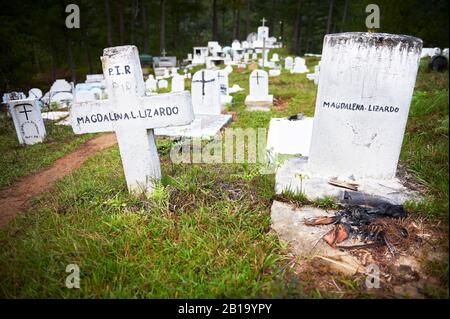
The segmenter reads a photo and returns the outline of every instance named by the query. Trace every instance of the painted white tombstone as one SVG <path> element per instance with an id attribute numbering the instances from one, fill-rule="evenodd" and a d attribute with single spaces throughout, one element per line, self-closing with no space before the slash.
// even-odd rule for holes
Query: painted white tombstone
<path id="1" fill-rule="evenodd" d="M 161 175 L 159 158 L 155 142 L 153 128 L 184 125 L 191 123 L 194 118 L 189 92 L 171 93 L 145 96 L 144 81 L 137 48 L 131 45 L 114 47 L 104 49 L 101 59 L 108 93 L 108 99 L 90 102 L 73 104 L 70 110 L 70 119 L 73 130 L 77 134 L 112 131 L 116 133 L 126 180 L 129 191 L 135 193 L 144 192 L 148 194 L 152 192 L 156 181 L 160 179 Z"/>
<path id="2" fill-rule="evenodd" d="M 224 69 L 228 74 L 231 74 L 233 71 L 233 67 L 231 65 L 227 65 Z"/>
<path id="3" fill-rule="evenodd" d="M 105 79 L 103 74 L 88 74 L 87 73 L 85 82 L 88 83 L 99 82 L 103 82 Z"/>
<path id="4" fill-rule="evenodd" d="M 95 96 L 94 92 L 90 91 L 79 91 L 75 93 L 75 101 L 79 103 L 84 102 L 92 101 L 97 100 L 96 96 Z"/>
<path id="5" fill-rule="evenodd" d="M 28 99 L 12 100 L 8 101 L 8 109 L 12 117 L 16 131 L 19 143 L 28 145 L 40 143 L 45 139 L 46 132 L 39 105 L 38 100 L 34 98 Z"/>
<path id="6" fill-rule="evenodd" d="M 172 79 L 171 92 L 180 92 L 185 90 L 184 76 L 177 74 Z"/>
<path id="7" fill-rule="evenodd" d="M 150 92 L 153 92 L 157 91 L 157 81 L 152 74 L 150 74 L 145 82 L 145 86 L 146 90 Z"/>
<path id="8" fill-rule="evenodd" d="M 258 27 L 257 32 L 257 41 L 263 41 L 263 40 L 268 38 L 269 36 L 269 29 L 266 25 L 265 27 L 265 22 L 267 22 L 268 21 L 264 18 L 260 21 L 262 22 L 262 26 Z"/>
<path id="9" fill-rule="evenodd" d="M 220 102 L 222 106 L 223 106 L 232 102 L 233 97 L 229 95 L 229 91 L 228 74 L 226 71 L 222 70 L 218 70 L 217 73 L 217 77 L 219 85 L 220 97 Z"/>
<path id="10" fill-rule="evenodd" d="M 401 203 L 408 198 L 403 187 L 395 178 L 396 171 L 418 69 L 422 45 L 422 40 L 413 37 L 380 33 L 343 33 L 326 35 L 324 40 L 310 151 L 308 159 L 297 159 L 281 168 L 277 174 L 276 192 L 281 192 L 283 188 L 290 186 L 295 191 L 302 190 L 310 199 L 327 196 L 340 196 L 342 189 L 328 185 L 327 181 L 332 177 L 344 180 L 354 179 L 359 185 L 359 191 L 388 198 L 394 203 Z M 302 184 L 293 174 L 304 176 Z"/>
<path id="11" fill-rule="evenodd" d="M 28 99 L 40 99 L 43 95 L 42 91 L 38 88 L 33 88 L 29 90 L 28 95 Z"/>
<path id="12" fill-rule="evenodd" d="M 164 79 L 162 79 L 158 81 L 158 87 L 159 89 L 163 89 L 168 88 L 168 81 Z"/>
<path id="13" fill-rule="evenodd" d="M 208 47 L 194 47 L 193 50 L 193 56 L 192 65 L 198 65 L 205 64 L 205 60 L 208 55 Z"/>
<path id="14" fill-rule="evenodd" d="M 169 69 L 167 67 L 165 70 L 164 68 L 164 73 L 162 77 L 164 78 L 162 79 L 167 79 L 171 77 L 171 74 Z"/>
<path id="15" fill-rule="evenodd" d="M 290 71 L 292 69 L 293 65 L 293 58 L 289 56 L 285 58 L 285 64 L 284 66 L 285 70 L 289 70 Z"/>
<path id="16" fill-rule="evenodd" d="M 229 94 L 232 94 L 245 90 L 238 85 L 239 84 L 235 84 L 231 87 L 230 87 L 228 91 L 229 91 Z"/>
<path id="17" fill-rule="evenodd" d="M 236 51 L 237 50 L 241 50 L 242 46 L 241 48 L 241 44 L 239 40 L 234 40 L 232 43 L 231 48 Z"/>
<path id="18" fill-rule="evenodd" d="M 219 86 L 217 78 L 216 71 L 214 71 L 203 69 L 205 70 L 200 70 L 195 73 L 192 78 L 191 88 L 192 102 L 195 115 L 196 114 L 211 114 L 216 115 L 221 114 L 220 96 L 219 91 Z"/>
<path id="19" fill-rule="evenodd" d="M 271 61 L 275 62 L 279 62 L 279 55 L 276 53 L 275 52 L 272 56 Z"/>
<path id="20" fill-rule="evenodd" d="M 245 104 L 248 110 L 252 111 L 254 110 L 269 111 L 270 107 L 273 103 L 273 95 L 269 95 L 269 88 L 268 75 L 266 71 L 257 69 L 252 71 L 249 78 L 249 91 L 250 91 L 245 100 Z"/>
<path id="21" fill-rule="evenodd" d="M 61 92 L 71 92 L 72 89 L 70 83 L 68 82 L 64 79 L 57 79 L 52 85 L 50 89 L 51 94 L 52 93 Z"/>
<path id="22" fill-rule="evenodd" d="M 270 70 L 269 71 L 269 76 L 271 77 L 275 77 L 280 76 L 281 72 L 281 70 L 279 69 L 272 69 Z"/>
<path id="23" fill-rule="evenodd" d="M 317 85 L 319 81 L 320 67 L 320 60 L 318 64 L 319 65 L 314 66 L 314 73 L 307 74 L 306 77 L 310 80 L 314 81 L 314 85 L 315 84 Z"/>
<path id="24" fill-rule="evenodd" d="M 294 64 L 291 70 L 291 73 L 299 74 L 301 73 L 305 73 L 309 72 L 308 68 L 307 68 L 305 63 L 305 59 L 304 59 L 300 57 L 296 57 L 294 61 Z"/>
<path id="25" fill-rule="evenodd" d="M 243 61 L 244 63 L 248 63 L 250 59 L 250 54 L 247 52 L 245 52 L 243 56 Z"/>

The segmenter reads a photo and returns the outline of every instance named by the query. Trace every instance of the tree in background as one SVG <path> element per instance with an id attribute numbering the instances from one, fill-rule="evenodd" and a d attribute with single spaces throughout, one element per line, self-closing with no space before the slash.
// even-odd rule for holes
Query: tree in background
<path id="1" fill-rule="evenodd" d="M 267 18 L 271 36 L 278 36 L 281 32 L 280 20 L 283 24 L 284 44 L 293 54 L 320 53 L 324 35 L 328 32 L 365 31 L 365 8 L 372 0 L 321 0 L 252 0 L 105 0 L 101 1 L 81 0 L 76 1 L 80 8 L 81 16 L 81 29 L 67 29 L 64 25 L 66 14 L 63 7 L 74 2 L 69 0 L 44 0 L 40 1 L 0 1 L 0 37 L 2 41 L 0 48 L 0 92 L 15 90 L 25 91 L 34 86 L 48 88 L 57 77 L 70 80 L 84 79 L 85 74 L 102 72 L 99 57 L 106 46 L 113 45 L 136 44 L 141 52 L 158 56 L 163 49 L 183 59 L 196 45 L 206 45 L 207 41 L 217 39 L 223 45 L 230 45 L 235 38 L 244 40 L 250 32 L 256 32 L 262 18 Z M 381 13 L 381 32 L 407 34 L 423 38 L 425 47 L 448 47 L 448 0 L 407 0 L 401 1 L 377 0 Z"/>

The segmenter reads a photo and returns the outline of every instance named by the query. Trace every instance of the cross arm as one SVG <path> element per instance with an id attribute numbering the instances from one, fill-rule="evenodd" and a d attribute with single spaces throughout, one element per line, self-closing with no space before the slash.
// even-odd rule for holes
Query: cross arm
<path id="1" fill-rule="evenodd" d="M 102 100 L 78 103 L 74 103 L 70 109 L 70 121 L 75 134 L 92 133 L 114 131 L 117 126 L 136 125 L 149 129 L 172 126 L 178 126 L 190 124 L 194 119 L 194 114 L 190 94 L 187 90 L 182 92 L 161 94 L 150 96 L 144 96 L 137 98 L 139 106 L 118 106 L 109 100 Z"/>

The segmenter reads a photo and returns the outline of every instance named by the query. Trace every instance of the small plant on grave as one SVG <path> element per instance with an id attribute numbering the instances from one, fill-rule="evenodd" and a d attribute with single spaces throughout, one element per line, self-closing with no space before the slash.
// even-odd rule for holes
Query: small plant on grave
<path id="1" fill-rule="evenodd" d="M 294 176 L 295 177 L 300 179 L 300 193 L 304 193 L 303 190 L 303 180 L 309 177 L 300 173 L 295 173 Z"/>
<path id="2" fill-rule="evenodd" d="M 306 196 L 302 191 L 298 192 L 294 191 L 291 187 L 284 189 L 281 194 L 281 197 L 286 200 L 291 201 L 297 202 L 301 204 L 305 204 L 308 203 L 308 200 Z"/>
<path id="3" fill-rule="evenodd" d="M 338 205 L 332 197 L 326 196 L 327 197 L 319 198 L 318 198 L 313 201 L 313 205 L 319 208 L 326 209 L 337 209 L 338 207 Z"/>
<path id="4" fill-rule="evenodd" d="M 170 196 L 170 192 L 167 186 L 165 188 L 161 182 L 156 182 L 154 188 L 152 192 L 148 197 L 148 198 L 151 202 L 155 204 L 155 206 L 161 209 L 167 208 L 168 206 Z"/>

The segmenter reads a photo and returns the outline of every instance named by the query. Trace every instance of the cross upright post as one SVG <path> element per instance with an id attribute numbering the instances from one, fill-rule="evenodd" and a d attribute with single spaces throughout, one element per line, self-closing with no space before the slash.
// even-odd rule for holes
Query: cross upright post
<path id="1" fill-rule="evenodd" d="M 205 80 L 205 71 L 203 70 L 201 74 L 202 74 L 202 79 L 200 80 L 196 80 L 191 82 L 198 83 L 196 82 L 201 83 L 202 83 L 202 96 L 206 95 L 205 94 L 205 83 L 212 82 L 216 81 L 214 80 L 216 79 Z"/>
<path id="2" fill-rule="evenodd" d="M 265 22 L 267 22 L 267 21 L 264 16 L 261 21 L 262 22 L 262 26 L 265 26 Z"/>
<path id="3" fill-rule="evenodd" d="M 190 95 L 187 91 L 149 96 L 145 96 L 144 81 L 137 48 L 133 45 L 105 48 L 101 58 L 109 100 L 100 100 L 73 104 L 70 110 L 70 116 L 73 129 L 76 134 L 111 131 L 115 131 L 119 147 L 124 171 L 129 191 L 135 193 L 151 193 L 161 176 L 160 163 L 155 140 L 153 128 L 171 126 L 186 125 L 192 122 L 194 117 Z"/>

